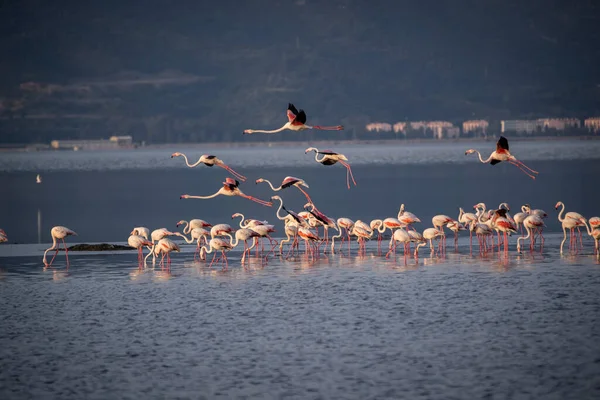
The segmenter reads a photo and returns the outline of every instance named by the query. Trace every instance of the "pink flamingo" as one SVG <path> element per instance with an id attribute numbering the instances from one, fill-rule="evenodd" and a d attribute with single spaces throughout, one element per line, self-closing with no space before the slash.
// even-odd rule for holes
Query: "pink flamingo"
<path id="1" fill-rule="evenodd" d="M 145 246 L 149 246 L 150 248 L 154 244 L 145 238 L 139 235 L 130 235 L 128 239 L 128 244 L 129 246 L 138 250 L 138 262 L 140 266 L 140 268 L 143 260 L 143 247 Z"/>
<path id="2" fill-rule="evenodd" d="M 196 163 L 192 164 L 189 163 L 186 155 L 180 152 L 176 152 L 171 155 L 171 158 L 182 156 L 185 160 L 187 167 L 195 167 L 201 163 L 209 167 L 217 166 L 223 168 L 229 172 L 238 179 L 242 181 L 246 181 L 246 177 L 240 174 L 235 171 L 214 155 L 202 155 Z"/>
<path id="3" fill-rule="evenodd" d="M 207 249 L 204 245 L 201 249 L 201 254 L 204 258 L 205 255 L 215 251 L 209 267 L 215 262 L 216 253 L 217 251 L 221 251 L 221 255 L 216 261 L 223 259 L 225 264 L 224 268 L 226 269 L 228 266 L 228 261 L 225 252 L 230 251 L 233 247 L 232 243 L 220 238 L 212 238 L 208 245 L 210 249 Z"/>
<path id="4" fill-rule="evenodd" d="M 328 233 L 328 229 L 331 228 L 338 230 L 335 220 L 327 216 L 318 210 L 315 205 L 311 202 L 304 204 L 304 208 L 308 210 L 308 211 L 314 218 L 320 222 L 324 229 L 325 245 L 327 247 L 329 240 Z"/>
<path id="5" fill-rule="evenodd" d="M 522 236 L 517 239 L 517 250 L 520 254 L 521 250 L 520 241 L 523 240 L 530 239 L 530 249 L 533 250 L 534 246 L 534 242 L 535 232 L 533 238 L 531 235 L 532 231 L 540 229 L 544 227 L 545 225 L 542 218 L 537 215 L 530 215 L 525 218 L 523 222 L 523 226 L 527 232 L 527 236 Z M 543 237 L 540 230 L 540 235 L 542 239 L 542 247 L 543 245 Z"/>
<path id="6" fill-rule="evenodd" d="M 222 188 L 212 195 L 206 196 L 194 196 L 186 194 L 180 196 L 180 199 L 208 199 L 213 198 L 219 195 L 230 196 L 239 196 L 244 198 L 258 203 L 262 205 L 271 207 L 272 203 L 244 194 L 239 188 L 239 182 L 231 178 L 226 178 Z"/>
<path id="7" fill-rule="evenodd" d="M 274 251 L 274 249 L 278 244 L 276 240 L 272 238 L 269 234 L 275 232 L 276 232 L 274 225 L 266 224 L 261 225 L 256 225 L 249 228 L 258 234 L 258 237 L 255 238 L 255 243 L 257 246 L 259 238 L 263 238 L 266 237 L 269 241 L 271 245 L 271 250 L 267 255 Z M 261 251 L 264 251 L 264 247 L 262 247 L 262 240 L 261 242 Z M 258 245 L 257 247 L 257 256 L 258 254 Z"/>
<path id="8" fill-rule="evenodd" d="M 164 261 L 165 255 L 167 258 L 167 269 L 170 268 L 171 261 L 170 256 L 171 251 L 181 252 L 179 246 L 172 241 L 166 237 L 164 237 L 157 242 L 153 247 L 151 252 L 145 257 L 144 262 L 146 262 L 146 260 L 152 253 L 154 258 L 155 257 L 160 254 L 162 254 L 160 265 L 164 267 Z"/>
<path id="9" fill-rule="evenodd" d="M 261 237 L 258 233 L 251 229 L 247 228 L 241 228 L 235 231 L 235 243 L 231 243 L 232 247 L 236 247 L 240 241 L 244 241 L 244 249 L 241 261 L 244 263 L 246 255 L 250 255 L 251 250 L 256 244 L 256 240 L 253 245 L 249 247 L 247 241 L 251 239 Z"/>
<path id="10" fill-rule="evenodd" d="M 241 217 L 240 223 L 239 224 L 240 228 L 251 228 L 258 225 L 264 225 L 269 223 L 266 221 L 262 221 L 254 219 L 246 219 L 244 215 L 240 213 L 236 213 L 232 215 L 232 219 L 236 218 L 237 217 Z"/>
<path id="11" fill-rule="evenodd" d="M 191 219 L 189 222 L 185 220 L 180 220 L 176 225 L 177 228 L 181 225 L 185 225 L 183 229 L 183 233 L 185 234 L 189 234 L 193 228 L 209 228 L 213 226 L 209 223 L 201 219 Z"/>
<path id="12" fill-rule="evenodd" d="M 338 230 L 339 233 L 331 238 L 332 243 L 331 246 L 331 252 L 334 253 L 335 249 L 335 238 L 342 238 L 342 248 L 343 246 L 343 242 L 345 239 L 343 236 L 342 229 L 345 230 L 348 243 L 348 250 L 350 253 L 350 235 L 353 228 L 356 222 L 348 218 L 342 217 L 337 219 L 336 223 L 339 229 Z"/>
<path id="13" fill-rule="evenodd" d="M 396 249 L 398 242 L 402 242 L 404 246 L 403 255 L 406 257 L 409 251 L 409 245 L 412 239 L 408 232 L 402 228 L 397 228 L 393 233 L 392 238 L 389 245 L 389 250 L 386 255 L 386 258 L 390 258 L 389 257 L 393 250 L 395 256 L 396 254 Z"/>
<path id="14" fill-rule="evenodd" d="M 501 216 L 503 214 L 495 211 L 492 221 L 496 230 L 503 232 L 504 248 L 504 252 L 507 256 L 508 252 L 508 239 L 507 232 L 518 233 L 515 225 L 505 217 Z"/>
<path id="15" fill-rule="evenodd" d="M 308 184 L 302 179 L 291 176 L 285 177 L 280 186 L 276 188 L 272 185 L 270 181 L 266 179 L 260 178 L 256 180 L 256 184 L 263 182 L 267 182 L 273 191 L 279 191 L 286 188 L 294 186 L 302 192 L 310 203 L 313 203 L 310 197 L 306 191 L 302 189 L 301 185 L 302 186 L 309 188 Z"/>
<path id="16" fill-rule="evenodd" d="M 56 226 L 51 229 L 51 236 L 53 240 L 53 243 L 51 247 L 45 250 L 43 258 L 43 262 L 46 267 L 50 266 L 54 260 L 59 251 L 59 247 L 58 240 L 62 240 L 65 251 L 66 263 L 68 268 L 69 264 L 68 255 L 68 250 L 64 238 L 73 235 L 77 235 L 77 233 L 70 229 L 66 227 L 62 226 Z M 55 250 L 55 253 L 50 262 L 48 263 L 46 259 L 46 253 L 51 250 Z"/>
<path id="17" fill-rule="evenodd" d="M 150 234 L 150 230 L 146 227 L 135 227 L 130 234 L 131 235 L 138 235 L 144 237 L 145 239 L 149 239 Z"/>
<path id="18" fill-rule="evenodd" d="M 8 238 L 6 232 L 2 229 L 0 229 L 0 243 L 2 243 L 8 241 Z"/>
<path id="19" fill-rule="evenodd" d="M 272 134 L 280 132 L 284 130 L 300 131 L 308 129 L 325 130 L 343 130 L 343 126 L 340 125 L 336 126 L 310 126 L 306 124 L 307 117 L 305 112 L 301 109 L 299 112 L 292 103 L 289 103 L 287 112 L 288 122 L 284 124 L 281 128 L 273 130 L 258 130 L 248 129 L 244 130 L 243 134 L 264 133 Z"/>
<path id="20" fill-rule="evenodd" d="M 481 156 L 480 152 L 474 149 L 470 149 L 465 152 L 465 155 L 476 153 L 478 154 L 481 163 L 489 163 L 493 165 L 497 164 L 503 161 L 507 161 L 511 164 L 517 166 L 520 170 L 533 179 L 536 177 L 530 173 L 538 174 L 538 172 L 532 169 L 527 166 L 510 154 L 508 141 L 505 137 L 501 136 L 497 143 L 496 151 L 492 152 L 488 159 L 484 160 Z"/>
<path id="21" fill-rule="evenodd" d="M 310 252 L 311 258 L 312 256 L 314 259 L 315 251 L 313 243 L 321 240 L 318 235 L 314 233 L 307 228 L 300 226 L 298 229 L 298 236 L 305 241 L 305 246 L 306 252 Z"/>
<path id="22" fill-rule="evenodd" d="M 565 209 L 565 206 L 563 202 L 560 201 L 555 204 L 555 209 L 558 210 L 558 208 L 562 206 L 561 210 L 558 215 L 558 219 L 562 224 L 563 230 L 566 236 L 565 228 L 570 229 L 570 245 L 573 245 L 574 228 L 578 227 L 580 242 L 581 246 L 583 246 L 582 237 L 580 229 L 583 224 L 579 222 L 586 219 L 582 215 L 576 212 L 567 212 L 561 220 L 561 217 Z M 575 236 L 575 247 L 577 241 Z M 561 255 L 562 253 L 562 243 L 561 245 Z"/>
<path id="23" fill-rule="evenodd" d="M 190 239 L 186 238 L 188 237 L 183 234 L 178 232 L 174 234 L 183 238 L 187 244 L 192 244 L 195 240 L 196 244 L 196 248 L 194 252 L 194 261 L 197 255 L 199 256 L 200 248 L 202 244 L 201 242 L 208 243 L 207 237 L 210 235 L 210 232 L 203 228 L 193 228 L 190 232 Z"/>
<path id="24" fill-rule="evenodd" d="M 336 164 L 338 162 L 342 165 L 347 169 L 347 186 L 350 190 L 350 185 L 349 181 L 350 177 L 355 186 L 357 185 L 354 179 L 350 165 L 347 163 L 348 159 L 345 155 L 328 150 L 319 151 L 316 147 L 310 147 L 305 150 L 305 154 L 311 151 L 315 151 L 315 161 L 327 166 Z M 319 154 L 324 156 L 320 159 L 318 158 Z"/>

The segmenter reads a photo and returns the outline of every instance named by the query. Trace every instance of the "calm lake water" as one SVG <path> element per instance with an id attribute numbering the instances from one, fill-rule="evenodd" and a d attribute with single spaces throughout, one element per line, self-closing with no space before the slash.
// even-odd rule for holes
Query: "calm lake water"
<path id="1" fill-rule="evenodd" d="M 0 226 L 9 234 L 9 244 L 0 244 L 0 398 L 349 398 L 493 398 L 596 399 L 600 394 L 600 333 L 600 265 L 593 253 L 593 241 L 584 234 L 584 250 L 560 257 L 558 249 L 562 236 L 553 205 L 558 201 L 588 217 L 600 214 L 596 181 L 600 170 L 600 141 L 571 142 L 512 142 L 511 152 L 541 174 L 535 182 L 510 165 L 484 166 L 463 151 L 473 146 L 488 154 L 494 143 L 444 143 L 397 146 L 330 146 L 349 157 L 358 186 L 346 190 L 345 169 L 338 165 L 326 167 L 314 162 L 314 153 L 304 155 L 304 148 L 290 147 L 215 149 L 195 147 L 109 152 L 3 153 L 0 162 Z M 370 242 L 366 256 L 329 254 L 315 261 L 302 256 L 289 259 L 273 257 L 265 264 L 252 257 L 249 268 L 240 267 L 240 251 L 232 251 L 228 271 L 194 262 L 191 245 L 174 255 L 170 275 L 157 268 L 138 272 L 135 252 L 70 253 L 71 267 L 64 269 L 64 254 L 58 255 L 55 269 L 44 270 L 41 261 L 53 225 L 65 225 L 80 234 L 66 243 L 124 243 L 134 225 L 174 228 L 179 219 L 201 218 L 213 223 L 230 223 L 233 212 L 274 222 L 280 238 L 283 227 L 274 216 L 276 210 L 238 198 L 222 197 L 210 200 L 179 200 L 180 194 L 209 195 L 218 190 L 227 174 L 223 169 L 200 166 L 191 170 L 169 154 L 186 150 L 194 160 L 203 152 L 215 154 L 249 179 L 239 187 L 248 194 L 268 200 L 273 193 L 266 184 L 254 185 L 256 177 L 270 178 L 277 187 L 286 174 L 306 179 L 313 202 L 328 216 L 367 220 L 396 216 L 401 203 L 421 218 L 418 231 L 431 226 L 431 216 L 444 213 L 457 218 L 459 206 L 469 210 L 481 200 L 493 208 L 507 201 L 515 213 L 526 202 L 549 213 L 544 251 L 516 253 L 513 235 L 508 259 L 492 254 L 470 253 L 468 238 L 462 235 L 457 252 L 450 246 L 446 255 L 432 255 L 423 247 L 419 259 L 399 257 L 395 260 L 377 256 L 376 242 Z M 298 189 L 290 188 L 279 192 L 290 209 L 300 211 L 305 201 Z M 34 183 L 39 172 L 44 183 Z"/>

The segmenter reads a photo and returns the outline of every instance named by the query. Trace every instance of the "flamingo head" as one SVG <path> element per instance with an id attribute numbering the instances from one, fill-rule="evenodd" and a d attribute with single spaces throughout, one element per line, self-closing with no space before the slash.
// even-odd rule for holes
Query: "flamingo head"
<path id="1" fill-rule="evenodd" d="M 172 154 L 171 157 L 172 158 L 182 156 L 183 154 L 179 152 L 176 152 Z"/>
<path id="2" fill-rule="evenodd" d="M 305 150 L 305 154 L 311 151 L 312 151 L 318 152 L 318 149 L 313 147 L 310 147 Z"/>
<path id="3" fill-rule="evenodd" d="M 474 204 L 473 209 L 483 208 L 486 206 L 482 203 L 479 203 L 475 205 Z"/>
<path id="4" fill-rule="evenodd" d="M 181 195 L 180 198 L 181 199 L 187 199 L 191 196 L 188 194 L 183 194 L 185 195 Z"/>
<path id="5" fill-rule="evenodd" d="M 184 220 L 180 220 L 176 225 L 176 227 L 180 227 L 179 226 L 184 224 L 187 222 Z"/>
<path id="6" fill-rule="evenodd" d="M 305 209 L 310 208 L 312 205 L 313 210 L 314 208 L 314 204 L 310 202 L 306 203 L 303 207 Z"/>
<path id="7" fill-rule="evenodd" d="M 241 217 L 242 215 L 240 213 L 236 213 L 232 215 L 231 218 L 233 219 L 237 217 Z"/>
<path id="8" fill-rule="evenodd" d="M 557 202 L 554 208 L 557 210 L 562 204 L 563 206 L 563 203 L 559 201 L 560 202 Z"/>
<path id="9" fill-rule="evenodd" d="M 271 200 L 280 200 L 282 201 L 281 197 L 277 195 L 273 196 L 272 195 Z"/>
<path id="10" fill-rule="evenodd" d="M 250 129 L 247 129 L 243 131 L 243 134 L 250 134 L 254 133 L 254 130 Z"/>
<path id="11" fill-rule="evenodd" d="M 256 180 L 255 183 L 257 184 L 265 181 L 264 180 L 263 178 L 262 178 L 260 178 Z"/>
<path id="12" fill-rule="evenodd" d="M 468 155 L 473 153 L 476 151 L 473 149 L 469 149 L 465 151 L 465 155 Z"/>
<path id="13" fill-rule="evenodd" d="M 137 235 L 139 234 L 137 229 L 133 229 L 130 233 L 130 235 Z"/>

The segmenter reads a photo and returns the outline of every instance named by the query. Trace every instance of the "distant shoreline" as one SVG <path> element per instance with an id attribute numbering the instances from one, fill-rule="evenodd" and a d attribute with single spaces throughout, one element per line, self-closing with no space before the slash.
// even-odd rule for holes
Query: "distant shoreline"
<path id="1" fill-rule="evenodd" d="M 204 147 L 222 148 L 227 147 L 232 148 L 277 147 L 285 147 L 301 145 L 311 146 L 332 145 L 346 145 L 355 144 L 359 145 L 388 144 L 402 145 L 423 144 L 438 144 L 444 142 L 448 143 L 475 142 L 495 142 L 498 137 L 494 136 L 490 136 L 486 138 L 463 138 L 441 139 L 402 139 L 336 140 L 294 141 L 272 141 L 250 142 L 198 142 L 166 143 L 131 146 L 111 148 L 89 149 L 81 149 L 78 151 L 114 151 L 138 149 L 151 149 L 174 148 L 180 146 L 191 147 L 195 148 Z M 586 136 L 560 136 L 508 137 L 511 142 L 521 141 L 591 141 L 600 140 L 600 135 L 588 135 Z M 0 143 L 0 152 L 13 151 L 24 151 L 28 152 L 37 151 L 72 151 L 74 150 L 64 149 L 58 150 L 50 148 L 41 147 L 41 144 L 35 144 L 23 145 L 23 147 L 5 147 Z"/>

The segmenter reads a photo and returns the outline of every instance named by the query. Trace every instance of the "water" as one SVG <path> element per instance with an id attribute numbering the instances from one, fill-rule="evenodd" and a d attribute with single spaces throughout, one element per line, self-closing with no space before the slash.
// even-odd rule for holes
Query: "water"
<path id="1" fill-rule="evenodd" d="M 303 162 L 303 149 L 273 148 L 268 153 L 284 154 L 276 166 L 264 159 L 262 149 L 211 150 L 249 178 L 241 190 L 265 199 L 273 193 L 265 186 L 251 183 L 260 175 L 278 184 L 285 175 L 300 176 L 310 183 L 309 192 L 320 209 L 331 216 L 366 220 L 396 215 L 401 202 L 422 219 L 419 230 L 429 226 L 432 215 L 443 213 L 456 217 L 459 205 L 466 208 L 482 200 L 492 206 L 506 200 L 514 210 L 526 202 L 549 213 L 544 251 L 517 255 L 512 237 L 509 259 L 469 252 L 468 238 L 461 237 L 457 254 L 450 248 L 445 256 L 432 255 L 423 247 L 419 259 L 399 257 L 395 260 L 377 256 L 376 243 L 370 242 L 366 256 L 326 255 L 317 260 L 271 257 L 266 265 L 252 258 L 249 268 L 240 267 L 240 251 L 231 252 L 228 271 L 193 262 L 191 245 L 174 255 L 170 275 L 158 268 L 139 272 L 134 252 L 70 253 L 71 267 L 66 271 L 62 252 L 54 269 L 43 270 L 40 260 L 52 225 L 63 224 L 80 233 L 66 242 L 125 242 L 133 225 L 174 228 L 179 219 L 202 218 L 214 223 L 229 222 L 234 211 L 275 222 L 274 210 L 242 199 L 179 200 L 180 193 L 207 194 L 216 191 L 227 172 L 216 168 L 183 169 L 181 160 L 168 158 L 173 149 L 108 153 L 110 164 L 103 166 L 99 153 L 59 153 L 9 154 L 1 160 L 0 186 L 8 189 L 0 198 L 0 226 L 7 231 L 11 244 L 0 245 L 0 362 L 0 397 L 5 398 L 149 398 L 528 398 L 593 399 L 600 395 L 600 352 L 598 346 L 600 268 L 590 239 L 585 235 L 583 252 L 560 256 L 558 249 L 562 237 L 553 207 L 557 200 L 588 217 L 600 214 L 597 206 L 598 146 L 595 142 L 514 143 L 514 153 L 532 153 L 522 160 L 541 172 L 535 183 L 510 165 L 487 166 L 452 154 L 444 163 L 429 163 L 448 148 L 444 145 L 421 145 L 398 148 L 376 146 L 339 148 L 350 160 L 359 186 L 346 190 L 344 168 Z M 295 188 L 279 192 L 291 209 L 299 211 L 305 201 Z M 37 209 L 42 211 L 42 243 L 37 243 Z M 53 161 L 42 173 L 43 184 L 34 184 L 40 165 Z M 382 165 L 365 162 L 375 152 L 385 161 Z M 455 150 L 486 145 L 447 144 Z M 147 162 L 153 159 L 161 159 L 154 169 Z M 96 160 L 88 165 L 84 155 Z"/>

